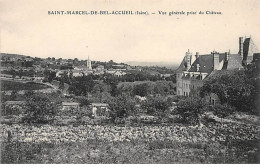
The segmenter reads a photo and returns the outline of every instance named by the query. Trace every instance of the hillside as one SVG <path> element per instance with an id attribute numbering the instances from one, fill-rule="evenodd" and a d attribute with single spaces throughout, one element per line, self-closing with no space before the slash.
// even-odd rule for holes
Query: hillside
<path id="1" fill-rule="evenodd" d="M 29 56 L 17 54 L 1 53 L 0 54 L 0 58 L 5 57 L 16 58 L 29 57 Z"/>

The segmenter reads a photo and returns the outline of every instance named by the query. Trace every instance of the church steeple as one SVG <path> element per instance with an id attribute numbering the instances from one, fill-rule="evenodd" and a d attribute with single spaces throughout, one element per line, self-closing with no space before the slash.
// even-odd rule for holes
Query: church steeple
<path id="1" fill-rule="evenodd" d="M 91 60 L 89 59 L 89 55 L 88 57 L 87 64 L 87 68 L 88 70 L 92 70 Z"/>

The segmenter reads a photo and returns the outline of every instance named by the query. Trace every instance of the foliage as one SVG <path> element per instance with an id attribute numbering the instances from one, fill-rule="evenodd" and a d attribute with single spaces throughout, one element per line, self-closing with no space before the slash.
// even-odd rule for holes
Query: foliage
<path id="1" fill-rule="evenodd" d="M 204 99 L 198 98 L 194 98 L 190 97 L 183 100 L 180 100 L 177 104 L 177 109 L 176 107 L 177 113 L 181 118 L 182 122 L 185 123 L 193 125 L 196 125 L 200 123 L 202 114 L 205 113 L 205 112 L 207 108 L 207 104 L 202 100 Z"/>
<path id="2" fill-rule="evenodd" d="M 110 110 L 112 111 L 111 115 L 113 115 L 113 117 L 121 117 L 130 115 L 135 113 L 135 102 L 133 98 L 129 95 L 127 94 L 123 94 L 113 98 L 112 98 L 108 101 L 107 101 L 109 105 Z"/>
<path id="3" fill-rule="evenodd" d="M 13 81 L 3 80 L 1 80 L 1 89 L 2 91 L 9 90 L 15 91 L 24 90 L 37 90 L 50 88 L 50 86 L 39 83 L 29 82 L 26 83 Z"/>
<path id="4" fill-rule="evenodd" d="M 26 110 L 25 112 L 24 121 L 28 123 L 52 123 L 54 117 L 56 112 L 57 112 L 57 105 L 45 94 L 35 93 L 37 94 L 28 94 L 28 96 L 26 98 L 26 102 L 25 106 Z"/>
<path id="5" fill-rule="evenodd" d="M 223 118 L 228 116 L 234 113 L 235 113 L 235 109 L 231 106 L 227 104 L 222 104 L 224 105 L 220 104 L 215 104 L 217 105 L 212 106 L 213 114 L 219 117 Z"/>
<path id="6" fill-rule="evenodd" d="M 112 74 L 108 74 L 104 75 L 104 77 L 103 82 L 110 86 L 110 93 L 112 96 L 116 96 L 118 94 L 117 90 L 117 86 L 119 81 L 117 80 L 120 78 L 110 75 Z"/>
<path id="7" fill-rule="evenodd" d="M 153 114 L 158 113 L 158 114 L 162 113 L 168 109 L 170 107 L 171 103 L 164 98 L 159 96 L 153 97 L 154 96 L 149 96 L 146 101 L 145 99 L 141 104 L 141 108 L 147 111 L 148 114 Z"/>
<path id="8" fill-rule="evenodd" d="M 49 70 L 45 70 L 44 73 L 44 81 L 51 82 L 56 76 L 56 72 L 54 71 Z"/>
<path id="9" fill-rule="evenodd" d="M 6 139 L 1 142 L 1 163 L 14 163 L 18 164 L 23 163 L 64 163 L 132 163 L 211 163 L 259 163 L 259 147 L 257 144 L 259 137 L 259 127 L 246 124 L 217 124 L 219 123 L 204 128 L 176 125 L 166 126 L 145 126 L 139 127 L 99 126 L 95 126 L 91 125 L 74 127 L 58 126 L 53 126 L 45 125 L 40 127 L 20 125 L 4 126 L 2 124 L 1 128 L 12 132 L 13 139 L 9 143 Z M 28 137 L 24 137 L 21 133 L 25 131 Z M 18 140 L 15 140 L 18 132 Z"/>
<path id="10" fill-rule="evenodd" d="M 237 110 L 247 112 L 251 112 L 253 111 L 255 107 L 254 103 L 254 99 L 256 88 L 255 80 L 250 78 L 249 77 L 246 73 L 245 71 L 239 71 L 233 70 L 235 71 L 220 71 L 208 78 L 201 89 L 201 95 L 204 96 L 209 93 L 214 93 L 219 97 L 221 104 L 227 103 L 229 105 L 234 106 Z"/>
<path id="11" fill-rule="evenodd" d="M 134 95 L 138 95 L 142 97 L 149 95 L 148 94 L 148 90 L 149 88 L 147 83 L 142 83 L 144 84 L 135 85 L 133 89 L 133 93 Z"/>
<path id="12" fill-rule="evenodd" d="M 77 96 L 85 96 L 92 91 L 94 86 L 94 82 L 92 76 L 83 76 L 81 77 L 74 77 L 71 82 L 72 82 L 69 88 L 69 92 L 76 95 Z"/>
<path id="13" fill-rule="evenodd" d="M 91 103 L 90 102 L 88 98 L 83 96 L 79 97 L 77 99 L 79 102 L 80 107 L 87 106 Z"/>
<path id="14" fill-rule="evenodd" d="M 173 75 L 169 76 L 171 77 L 165 77 L 165 80 L 168 81 L 173 81 L 171 82 L 176 83 L 176 74 Z"/>
<path id="15" fill-rule="evenodd" d="M 174 82 L 164 81 L 156 81 L 155 84 L 154 93 L 157 94 L 165 95 L 174 94 L 174 90 L 175 86 L 173 83 Z"/>
<path id="16" fill-rule="evenodd" d="M 174 94 L 175 84 L 174 84 L 170 81 L 155 81 L 157 82 L 149 81 L 137 81 L 133 82 L 122 82 L 118 84 L 117 90 L 119 94 L 123 93 L 127 93 L 133 95 L 131 96 L 137 95 L 142 96 L 142 97 L 150 95 L 154 95 L 158 94 L 164 96 L 172 94 Z"/>

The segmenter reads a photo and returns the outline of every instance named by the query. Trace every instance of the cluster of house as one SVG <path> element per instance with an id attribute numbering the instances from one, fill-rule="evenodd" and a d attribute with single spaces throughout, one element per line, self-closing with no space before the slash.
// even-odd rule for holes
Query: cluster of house
<path id="1" fill-rule="evenodd" d="M 121 76 L 127 75 L 126 70 L 132 67 L 128 66 L 122 65 L 113 65 L 114 68 L 109 69 L 105 69 L 103 65 L 99 65 L 94 69 L 92 68 L 92 64 L 90 59 L 88 58 L 87 62 L 87 66 L 77 66 L 73 68 L 75 69 L 57 70 L 56 75 L 56 77 L 62 77 L 63 75 L 74 76 L 72 77 L 86 76 L 90 74 L 97 75 L 109 74 L 120 77 Z M 121 68 L 118 68 L 119 67 Z"/>
<path id="2" fill-rule="evenodd" d="M 129 71 L 133 70 L 142 71 L 141 67 L 132 67 L 128 65 L 122 64 L 115 64 L 109 69 L 105 69 L 104 65 L 99 64 L 94 68 L 92 68 L 92 62 L 88 57 L 87 61 L 81 61 L 69 59 L 61 59 L 49 58 L 45 59 L 35 58 L 35 59 L 28 56 L 26 57 L 21 55 L 5 54 L 5 53 L 1 55 L 1 65 L 0 69 L 1 73 L 1 77 L 8 78 L 12 78 L 25 80 L 32 81 L 37 81 L 41 82 L 44 78 L 44 71 L 49 70 L 56 73 L 56 77 L 61 77 L 65 75 L 76 77 L 82 76 L 86 76 L 91 74 L 96 75 L 110 74 L 119 77 L 126 75 Z M 34 75 L 24 76 L 18 76 L 19 72 L 26 72 L 31 73 L 29 72 L 33 71 Z M 9 71 L 15 71 L 18 75 L 14 76 Z M 63 66 L 71 67 L 69 68 L 60 68 Z M 23 63 L 29 63 L 26 67 Z"/>
<path id="3" fill-rule="evenodd" d="M 253 41 L 251 37 L 247 38 L 239 37 L 239 52 L 236 54 L 231 54 L 230 52 L 220 53 L 214 51 L 209 54 L 200 55 L 198 51 L 194 56 L 188 49 L 181 63 L 176 72 L 177 76 L 176 81 L 177 79 L 177 95 L 184 96 L 195 96 L 198 92 L 199 88 L 203 86 L 203 82 L 210 76 L 220 70 L 235 70 L 233 69 L 241 70 L 245 69 L 247 64 L 251 63 L 253 59 L 259 58 L 259 51 Z M 209 95 L 209 103 L 215 104 L 219 100 L 217 96 L 213 93 Z"/>

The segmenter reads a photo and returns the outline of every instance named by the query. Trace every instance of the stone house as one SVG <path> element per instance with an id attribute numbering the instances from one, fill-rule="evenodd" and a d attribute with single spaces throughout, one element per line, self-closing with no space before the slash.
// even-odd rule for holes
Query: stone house
<path id="1" fill-rule="evenodd" d="M 199 90 L 203 85 L 204 80 L 210 75 L 214 75 L 214 71 L 223 70 L 232 70 L 236 69 L 239 70 L 243 70 L 245 65 L 252 59 L 254 53 L 258 51 L 256 47 L 251 38 L 246 38 L 244 41 L 242 36 L 239 39 L 239 50 L 238 54 L 231 54 L 230 52 L 220 53 L 214 51 L 209 54 L 200 55 L 198 51 L 193 57 L 191 52 L 188 50 L 185 55 L 180 65 L 176 71 L 177 75 L 176 82 L 177 80 L 177 95 L 184 96 L 193 96 L 197 94 Z M 211 94 L 207 100 L 214 104 L 219 100 L 215 95 Z"/>
<path id="2" fill-rule="evenodd" d="M 68 110 L 75 109 L 79 109 L 79 103 L 75 102 L 62 102 L 61 106 L 63 111 Z"/>

